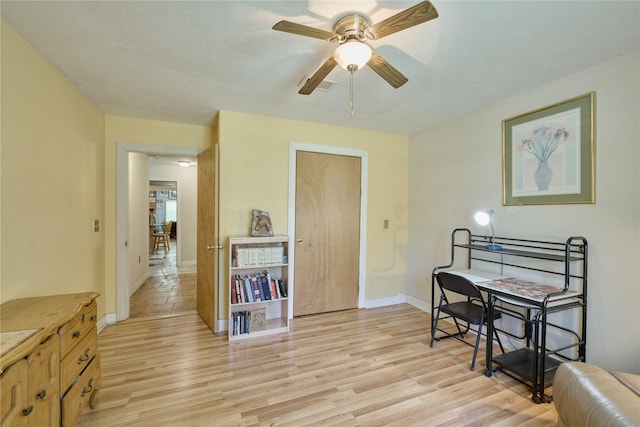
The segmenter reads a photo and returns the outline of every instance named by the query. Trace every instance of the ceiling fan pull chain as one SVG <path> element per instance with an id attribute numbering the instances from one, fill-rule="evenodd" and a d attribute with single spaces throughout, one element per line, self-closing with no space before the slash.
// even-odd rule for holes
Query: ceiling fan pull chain
<path id="1" fill-rule="evenodd" d="M 350 99 L 349 104 L 351 117 L 354 117 L 355 114 L 353 106 L 353 77 L 354 73 L 352 70 L 350 73 Z"/>

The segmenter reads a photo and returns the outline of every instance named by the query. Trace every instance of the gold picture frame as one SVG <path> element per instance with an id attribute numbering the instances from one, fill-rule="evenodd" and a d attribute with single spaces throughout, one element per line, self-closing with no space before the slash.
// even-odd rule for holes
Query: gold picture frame
<path id="1" fill-rule="evenodd" d="M 526 113 L 503 120 L 502 125 L 503 205 L 584 204 L 595 203 L 594 101 L 595 93 L 591 92 L 586 94 Z"/>

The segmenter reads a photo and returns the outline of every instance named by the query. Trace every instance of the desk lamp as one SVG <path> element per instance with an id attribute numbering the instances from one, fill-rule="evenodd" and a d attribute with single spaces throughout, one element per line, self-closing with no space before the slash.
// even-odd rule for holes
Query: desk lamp
<path id="1" fill-rule="evenodd" d="M 491 228 L 492 236 L 491 240 L 491 244 L 485 247 L 490 250 L 498 251 L 502 250 L 502 246 L 498 245 L 495 245 L 495 236 L 494 229 L 492 223 L 492 217 L 494 213 L 494 209 L 490 209 L 492 210 L 479 211 L 475 213 L 474 218 L 476 222 L 480 225 L 484 226 L 489 225 Z"/>

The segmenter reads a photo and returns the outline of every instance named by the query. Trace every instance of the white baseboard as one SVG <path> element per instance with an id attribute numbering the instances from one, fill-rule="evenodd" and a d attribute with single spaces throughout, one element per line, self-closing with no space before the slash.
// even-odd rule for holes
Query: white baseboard
<path id="1" fill-rule="evenodd" d="M 222 320 L 217 320 L 217 328 L 216 332 L 228 331 L 228 320 L 224 319 Z"/>
<path id="2" fill-rule="evenodd" d="M 197 265 L 197 261 L 195 260 L 190 260 L 184 261 L 184 260 L 180 262 L 180 266 L 195 266 Z"/>
<path id="3" fill-rule="evenodd" d="M 427 313 L 431 313 L 431 304 L 411 296 L 408 296 L 406 302 L 411 305 Z"/>
<path id="4" fill-rule="evenodd" d="M 114 313 L 108 313 L 99 319 L 97 324 L 98 332 L 99 334 L 107 325 L 116 323 L 116 314 Z"/>
<path id="5" fill-rule="evenodd" d="M 129 289 L 129 297 L 131 297 L 135 291 L 150 277 L 150 273 L 148 270 L 133 286 L 133 287 Z"/>
<path id="6" fill-rule="evenodd" d="M 404 294 L 398 294 L 391 297 L 387 297 L 370 300 L 365 300 L 364 308 L 374 308 L 387 306 L 405 303 L 407 302 L 407 296 Z"/>

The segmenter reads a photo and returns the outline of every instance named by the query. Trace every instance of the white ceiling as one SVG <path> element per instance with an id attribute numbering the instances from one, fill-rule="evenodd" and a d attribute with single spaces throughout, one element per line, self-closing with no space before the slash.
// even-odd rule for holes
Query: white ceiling
<path id="1" fill-rule="evenodd" d="M 640 48 L 640 1 L 432 1 L 440 17 L 368 44 L 410 79 L 408 83 L 395 90 L 367 67 L 355 73 L 355 118 L 348 111 L 349 85 L 348 73 L 337 66 L 327 78 L 339 83 L 328 92 L 316 91 L 308 96 L 296 94 L 302 76 L 311 74 L 332 54 L 335 44 L 270 29 L 281 18 L 331 31 L 336 18 L 348 11 L 365 12 L 373 24 L 417 3 L 413 1 L 82 1 L 1 1 L 1 17 L 107 114 L 198 124 L 210 124 L 220 109 L 412 135 L 436 123 L 449 120 L 543 83 Z"/>

